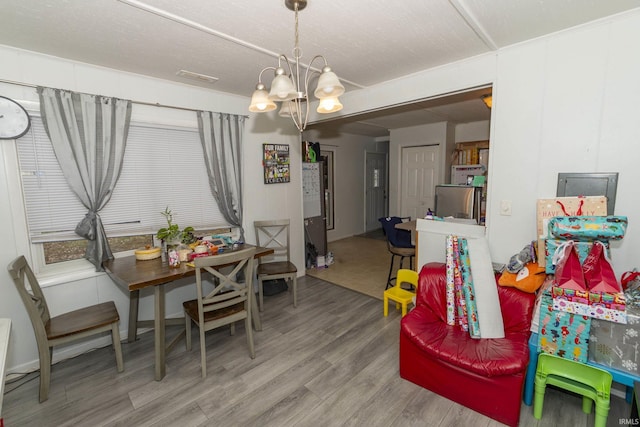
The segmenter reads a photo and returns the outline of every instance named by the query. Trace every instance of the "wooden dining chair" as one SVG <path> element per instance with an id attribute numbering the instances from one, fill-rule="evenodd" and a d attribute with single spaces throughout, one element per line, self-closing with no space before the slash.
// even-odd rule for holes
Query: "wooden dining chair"
<path id="1" fill-rule="evenodd" d="M 283 219 L 281 220 L 270 220 L 254 221 L 254 225 L 257 244 L 259 246 L 270 248 L 274 250 L 273 257 L 268 257 L 260 258 L 257 270 L 259 301 L 259 310 L 263 312 L 263 285 L 265 280 L 285 279 L 289 285 L 289 289 L 293 291 L 293 305 L 297 308 L 297 268 L 290 260 L 290 219 Z"/>
<path id="2" fill-rule="evenodd" d="M 36 277 L 24 256 L 20 256 L 10 263 L 8 269 L 28 313 L 34 330 L 39 354 L 40 378 L 39 401 L 43 402 L 48 399 L 51 371 L 51 365 L 54 346 L 68 343 L 110 331 L 115 352 L 118 372 L 123 372 L 124 368 L 119 331 L 118 327 L 119 317 L 115 304 L 111 301 L 94 305 L 56 316 L 51 318 L 47 303 Z"/>
<path id="3" fill-rule="evenodd" d="M 252 284 L 256 247 L 238 251 L 194 259 L 196 279 L 197 299 L 184 302 L 186 341 L 186 349 L 191 351 L 191 324 L 195 323 L 199 327 L 202 377 L 206 377 L 206 355 L 205 332 L 214 329 L 227 325 L 231 325 L 231 334 L 235 332 L 234 323 L 244 319 L 248 346 L 251 358 L 255 358 L 252 328 L 252 312 L 251 308 L 254 296 Z M 206 283 L 213 289 L 205 292 L 204 287 Z M 211 282 L 205 282 L 203 276 L 213 279 Z M 222 271 L 222 266 L 230 266 Z M 244 283 L 239 282 L 243 277 Z"/>

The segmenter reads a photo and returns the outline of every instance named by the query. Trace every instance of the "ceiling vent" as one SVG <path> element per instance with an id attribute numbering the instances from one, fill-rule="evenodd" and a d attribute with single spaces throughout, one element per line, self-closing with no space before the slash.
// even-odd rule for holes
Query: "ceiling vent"
<path id="1" fill-rule="evenodd" d="M 177 77 L 178 76 L 193 80 L 196 80 L 201 82 L 205 82 L 211 84 L 216 83 L 219 79 L 215 77 L 186 70 L 181 70 L 176 73 Z"/>

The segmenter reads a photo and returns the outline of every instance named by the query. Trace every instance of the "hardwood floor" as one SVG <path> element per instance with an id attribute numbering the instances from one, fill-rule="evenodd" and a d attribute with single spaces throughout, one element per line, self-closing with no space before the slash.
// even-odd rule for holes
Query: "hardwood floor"
<path id="1" fill-rule="evenodd" d="M 265 310 L 262 315 L 264 330 L 255 334 L 256 358 L 250 359 L 242 323 L 238 324 L 235 336 L 230 336 L 228 330 L 212 331 L 207 334 L 208 378 L 201 379 L 199 362 L 198 335 L 194 327 L 194 350 L 188 353 L 180 343 L 168 357 L 167 375 L 161 382 L 154 381 L 153 352 L 153 333 L 144 333 L 136 343 L 123 343 L 125 372 L 117 374 L 113 349 L 105 347 L 55 365 L 52 370 L 50 399 L 42 404 L 38 403 L 38 375 L 31 374 L 20 382 L 8 384 L 3 407 L 5 426 L 321 426 L 500 426 L 496 422 L 400 378 L 398 372 L 398 337 L 400 314 L 392 309 L 388 318 L 382 317 L 382 301 L 309 277 L 298 280 L 298 307 L 293 309 L 290 292 L 265 298 Z M 531 407 L 522 406 L 520 426 L 593 426 L 594 417 L 581 412 L 581 399 L 550 388 L 546 394 L 542 421 L 534 420 Z M 612 396 L 608 426 L 624 424 L 631 408 L 622 398 Z M 169 329 L 169 335 L 180 330 L 174 327 Z"/>

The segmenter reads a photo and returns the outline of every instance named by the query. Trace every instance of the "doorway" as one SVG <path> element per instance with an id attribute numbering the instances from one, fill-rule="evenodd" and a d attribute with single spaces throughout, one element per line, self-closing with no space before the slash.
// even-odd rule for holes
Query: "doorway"
<path id="1" fill-rule="evenodd" d="M 401 152 L 401 193 L 400 208 L 401 216 L 415 219 L 424 217 L 428 209 L 434 209 L 435 195 L 434 197 L 435 186 L 440 175 L 440 170 L 442 161 L 439 157 L 440 148 L 437 144 L 428 146 L 404 147 Z"/>
<path id="2" fill-rule="evenodd" d="M 388 189 L 388 169 L 387 171 L 388 156 L 386 153 L 372 152 L 365 152 L 365 232 L 380 229 L 380 224 L 378 219 L 387 216 L 388 208 L 388 201 L 387 197 Z"/>

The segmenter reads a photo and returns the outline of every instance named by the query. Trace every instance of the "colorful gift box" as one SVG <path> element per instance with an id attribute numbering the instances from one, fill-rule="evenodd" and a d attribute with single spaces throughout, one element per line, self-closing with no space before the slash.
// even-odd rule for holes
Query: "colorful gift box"
<path id="1" fill-rule="evenodd" d="M 553 299 L 550 293 L 546 292 L 542 295 L 540 310 L 538 340 L 538 349 L 543 352 L 584 363 L 587 361 L 588 351 L 589 336 L 591 324 L 591 318 L 587 316 L 583 316 L 566 312 L 554 310 L 553 305 Z"/>
<path id="2" fill-rule="evenodd" d="M 545 239 L 545 253 L 546 259 L 545 272 L 548 274 L 554 274 L 556 267 L 553 262 L 553 258 L 556 251 L 560 245 L 567 242 L 566 240 L 552 239 Z M 593 245 L 593 242 L 581 242 L 575 241 L 574 246 L 578 254 L 580 262 L 583 263 L 589 253 L 590 250 Z M 610 259 L 610 246 L 608 241 L 602 241 L 606 249 L 606 254 Z"/>
<path id="3" fill-rule="evenodd" d="M 604 196 L 588 196 L 586 197 L 560 197 L 537 200 L 537 209 L 536 213 L 538 245 L 538 261 L 540 266 L 544 267 L 546 264 L 544 239 L 548 237 L 548 223 L 551 218 L 562 216 L 574 216 L 578 215 L 599 216 L 607 216 L 607 198 Z"/>
<path id="4" fill-rule="evenodd" d="M 548 232 L 550 236 L 566 240 L 578 240 L 582 241 L 605 240 L 619 240 L 623 238 L 626 232 L 628 221 L 627 216 L 558 216 L 550 219 L 548 223 Z"/>
<path id="5" fill-rule="evenodd" d="M 608 366 L 629 372 L 635 375 L 640 375 L 640 308 L 634 307 L 627 307 L 627 324 L 621 324 L 595 319 L 593 319 L 591 328 L 588 355 L 589 360 L 603 365 Z"/>
<path id="6" fill-rule="evenodd" d="M 595 318 L 623 324 L 627 322 L 626 304 L 625 295 L 622 293 L 613 294 L 605 293 L 596 293 L 585 291 L 576 291 L 555 286 L 552 288 L 553 302 L 553 308 L 556 310 Z"/>

